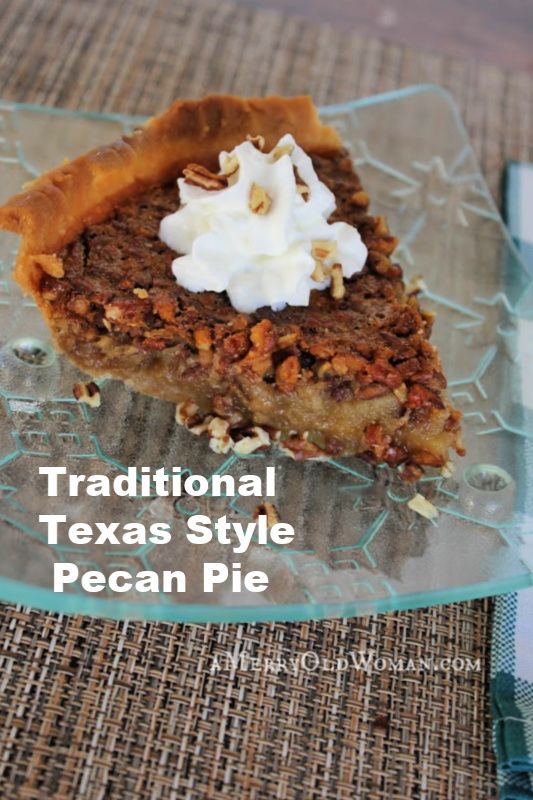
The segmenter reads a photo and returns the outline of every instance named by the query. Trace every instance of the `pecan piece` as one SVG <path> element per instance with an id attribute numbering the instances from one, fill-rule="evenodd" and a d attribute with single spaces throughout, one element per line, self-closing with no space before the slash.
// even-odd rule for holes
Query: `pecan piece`
<path id="1" fill-rule="evenodd" d="M 175 322 L 176 317 L 177 305 L 176 301 L 172 298 L 164 296 L 154 299 L 153 306 L 154 312 L 163 320 L 166 322 Z"/>
<path id="2" fill-rule="evenodd" d="M 388 225 L 384 216 L 379 215 L 374 218 L 375 220 L 375 226 L 374 230 L 375 234 L 377 234 L 381 236 L 385 236 L 389 234 L 389 230 Z"/>
<path id="3" fill-rule="evenodd" d="M 349 373 L 354 373 L 367 368 L 367 362 L 362 357 L 352 354 L 336 354 L 331 361 L 331 365 L 334 371 L 339 375 L 345 375 Z"/>
<path id="4" fill-rule="evenodd" d="M 367 444 L 371 452 L 379 461 L 383 461 L 391 442 L 391 437 L 385 433 L 381 425 L 377 423 L 371 423 L 365 427 L 363 435 L 364 442 Z"/>
<path id="5" fill-rule="evenodd" d="M 100 389 L 95 382 L 91 381 L 86 383 L 76 383 L 73 387 L 73 394 L 76 400 L 86 404 L 93 408 L 99 407 L 101 403 Z"/>
<path id="6" fill-rule="evenodd" d="M 237 455 L 248 455 L 259 450 L 263 450 L 270 446 L 270 436 L 266 430 L 258 426 L 255 426 L 243 432 L 243 436 L 234 443 L 233 450 Z"/>
<path id="7" fill-rule="evenodd" d="M 445 423 L 444 430 L 450 432 L 455 432 L 459 431 L 462 416 L 461 412 L 455 410 L 451 410 L 448 418 Z"/>
<path id="8" fill-rule="evenodd" d="M 373 380 L 373 382 L 380 383 L 392 389 L 399 387 L 403 382 L 402 375 L 384 359 L 377 359 L 376 361 L 368 366 L 368 373 Z"/>
<path id="9" fill-rule="evenodd" d="M 408 501 L 407 506 L 416 513 L 431 521 L 436 519 L 439 515 L 438 509 L 425 497 L 419 493 L 417 493 Z"/>
<path id="10" fill-rule="evenodd" d="M 308 347 L 310 353 L 317 358 L 324 359 L 328 359 L 332 357 L 335 353 L 335 345 L 325 342 L 318 342 Z"/>
<path id="11" fill-rule="evenodd" d="M 316 240 L 312 242 L 311 256 L 321 262 L 334 255 L 337 249 L 337 245 L 335 241 L 323 240 Z"/>
<path id="12" fill-rule="evenodd" d="M 90 301 L 85 296 L 81 295 L 75 295 L 68 301 L 68 308 L 77 315 L 82 317 L 86 316 L 89 311 L 90 307 Z"/>
<path id="13" fill-rule="evenodd" d="M 237 157 L 233 155 L 229 156 L 226 156 L 222 165 L 223 173 L 229 178 L 235 175 L 238 171 L 240 166 L 239 161 Z"/>
<path id="14" fill-rule="evenodd" d="M 384 459 L 389 466 L 394 467 L 398 466 L 405 461 L 408 455 L 407 450 L 403 446 L 399 446 L 391 445 L 386 451 Z"/>
<path id="15" fill-rule="evenodd" d="M 445 407 L 442 401 L 435 392 L 420 384 L 414 384 L 409 390 L 406 402 L 407 408 L 414 409 L 435 407 L 441 409 Z"/>
<path id="16" fill-rule="evenodd" d="M 294 149 L 293 145 L 289 143 L 281 146 L 276 147 L 271 153 L 273 160 L 276 161 L 284 155 L 291 155 Z"/>
<path id="17" fill-rule="evenodd" d="M 249 207 L 252 212 L 259 215 L 263 215 L 267 214 L 271 207 L 272 203 L 272 199 L 265 189 L 256 183 L 252 183 L 249 201 Z"/>
<path id="18" fill-rule="evenodd" d="M 398 238 L 390 235 L 384 235 L 379 238 L 375 239 L 372 243 L 372 248 L 385 255 L 391 255 L 396 248 L 399 242 Z"/>
<path id="19" fill-rule="evenodd" d="M 407 483 L 415 482 L 420 479 L 423 475 L 423 471 L 421 467 L 413 463 L 408 462 L 400 465 L 399 469 L 399 473 L 401 480 Z"/>
<path id="20" fill-rule="evenodd" d="M 331 287 L 330 292 L 333 299 L 338 300 L 342 299 L 345 295 L 346 291 L 344 284 L 341 264 L 336 263 L 332 266 L 331 273 Z"/>
<path id="21" fill-rule="evenodd" d="M 210 330 L 208 327 L 204 326 L 204 327 L 199 328 L 194 331 L 194 338 L 195 344 L 199 351 L 210 351 L 212 344 L 212 338 Z"/>
<path id="22" fill-rule="evenodd" d="M 280 516 L 278 511 L 275 505 L 270 502 L 266 501 L 257 506 L 254 512 L 253 516 L 256 521 L 259 516 L 263 515 L 267 517 L 267 524 L 269 528 L 280 521 Z"/>
<path id="23" fill-rule="evenodd" d="M 280 450 L 291 457 L 296 461 L 301 461 L 307 459 L 323 459 L 327 457 L 325 450 L 308 440 L 308 433 L 302 434 L 293 434 L 279 443 Z"/>
<path id="24" fill-rule="evenodd" d="M 226 188 L 228 181 L 226 175 L 214 173 L 202 165 L 191 163 L 184 168 L 183 173 L 186 183 L 197 186 L 206 190 L 220 190 Z"/>
<path id="25" fill-rule="evenodd" d="M 252 328 L 250 332 L 250 339 L 256 351 L 262 354 L 271 352 L 275 343 L 275 336 L 272 329 L 272 322 L 267 319 L 263 319 Z"/>
<path id="26" fill-rule="evenodd" d="M 265 146 L 265 138 L 260 134 L 253 136 L 250 134 L 246 134 L 246 140 L 254 145 L 258 150 L 263 151 Z"/>
<path id="27" fill-rule="evenodd" d="M 293 392 L 296 386 L 300 373 L 300 363 L 296 355 L 290 355 L 276 368 L 275 375 L 275 379 L 276 385 L 279 391 L 284 394 L 289 394 Z"/>
<path id="28" fill-rule="evenodd" d="M 214 416 L 207 426 L 207 430 L 209 437 L 209 446 L 212 451 L 219 454 L 225 454 L 231 450 L 233 443 L 233 441 L 230 435 L 230 426 L 228 421 L 215 417 Z"/>
<path id="29" fill-rule="evenodd" d="M 226 357 L 233 361 L 243 357 L 247 352 L 249 348 L 248 338 L 245 331 L 241 331 L 230 335 L 225 338 L 222 343 L 222 349 Z"/>
<path id="30" fill-rule="evenodd" d="M 363 190 L 359 190 L 354 192 L 350 198 L 350 203 L 356 207 L 365 209 L 369 206 L 370 200 L 368 193 Z"/>
<path id="31" fill-rule="evenodd" d="M 436 455 L 427 450 L 418 450 L 415 457 L 416 461 L 419 465 L 435 467 L 442 467 L 446 463 L 446 459 L 441 455 Z"/>
<path id="32" fill-rule="evenodd" d="M 361 400 L 366 400 L 371 399 L 382 396 L 389 393 L 389 389 L 383 384 L 372 383 L 366 386 L 362 386 L 357 389 L 355 395 L 356 399 Z"/>

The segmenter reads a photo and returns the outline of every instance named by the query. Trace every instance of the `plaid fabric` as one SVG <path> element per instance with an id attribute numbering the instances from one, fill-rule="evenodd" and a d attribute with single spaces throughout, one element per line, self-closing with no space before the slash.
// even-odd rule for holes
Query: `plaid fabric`
<path id="1" fill-rule="evenodd" d="M 497 759 L 500 800 L 533 800 L 533 588 L 497 598 L 495 609 L 491 662 L 491 695 L 493 718 L 494 745 Z M 533 164 L 510 162 L 507 167 L 504 202 L 506 218 L 511 234 L 523 256 L 528 269 L 533 275 Z"/>

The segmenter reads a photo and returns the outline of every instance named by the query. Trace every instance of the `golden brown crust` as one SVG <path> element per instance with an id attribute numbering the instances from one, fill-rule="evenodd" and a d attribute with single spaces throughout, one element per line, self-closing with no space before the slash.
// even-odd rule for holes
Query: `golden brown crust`
<path id="1" fill-rule="evenodd" d="M 52 262 L 42 257 L 55 253 L 81 231 L 85 225 L 103 219 L 119 201 L 149 185 L 161 182 L 176 174 L 190 161 L 214 162 L 220 150 L 231 149 L 248 134 L 262 134 L 268 148 L 272 148 L 282 134 L 291 133 L 306 151 L 326 155 L 339 149 L 341 145 L 337 132 L 321 123 L 311 99 L 305 96 L 286 98 L 276 96 L 245 99 L 231 96 L 213 95 L 198 101 L 177 101 L 164 113 L 149 120 L 141 129 L 110 144 L 93 150 L 44 174 L 27 185 L 24 191 L 8 200 L 0 209 L 0 227 L 19 233 L 23 237 L 14 275 L 25 291 L 36 294 L 40 276 Z"/>

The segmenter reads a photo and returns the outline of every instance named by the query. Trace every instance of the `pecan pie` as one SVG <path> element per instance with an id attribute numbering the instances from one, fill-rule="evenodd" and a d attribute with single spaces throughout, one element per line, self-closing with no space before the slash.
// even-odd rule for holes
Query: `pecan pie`
<path id="1" fill-rule="evenodd" d="M 275 441 L 296 459 L 357 454 L 375 463 L 401 466 L 406 477 L 417 477 L 423 465 L 444 466 L 451 448 L 462 454 L 459 413 L 450 406 L 445 394 L 446 383 L 437 351 L 429 342 L 432 318 L 405 289 L 400 266 L 391 258 L 397 242 L 383 218 L 368 213 L 369 199 L 336 132 L 321 123 L 308 97 L 247 99 L 213 95 L 197 102 L 180 102 L 136 132 L 44 174 L 0 209 L 0 225 L 23 235 L 15 272 L 19 284 L 36 299 L 59 349 L 91 376 L 111 376 L 124 380 L 136 390 L 177 404 L 177 419 L 196 433 L 206 432 L 215 448 L 246 453 Z M 344 221 L 357 228 L 369 252 L 364 269 L 346 280 L 334 264 L 329 291 L 312 291 L 309 307 L 289 306 L 276 312 L 265 306 L 250 314 L 235 311 L 225 292 L 190 292 L 178 284 L 170 268 L 175 254 L 158 238 L 160 221 L 180 205 L 176 178 L 181 175 L 205 188 L 219 189 L 225 178 L 217 172 L 217 155 L 252 135 L 271 149 L 282 135 L 290 133 L 311 158 L 319 179 L 335 193 L 336 205 L 331 221 Z M 267 213 L 269 200 L 258 191 L 251 199 L 257 213 Z"/>

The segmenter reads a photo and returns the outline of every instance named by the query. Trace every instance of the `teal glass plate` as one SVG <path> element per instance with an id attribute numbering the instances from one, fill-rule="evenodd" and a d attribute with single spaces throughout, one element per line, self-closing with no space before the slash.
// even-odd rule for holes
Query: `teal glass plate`
<path id="1" fill-rule="evenodd" d="M 456 460 L 452 475 L 428 474 L 416 487 L 404 485 L 390 469 L 373 469 L 357 459 L 302 464 L 269 454 L 242 458 L 214 455 L 204 441 L 175 426 L 173 406 L 135 394 L 118 381 L 103 382 L 101 408 L 93 409 L 75 403 L 71 389 L 81 374 L 53 351 L 42 319 L 30 299 L 23 298 L 10 276 L 18 239 L 5 233 L 0 240 L 0 314 L 0 599 L 56 610 L 113 617 L 192 621 L 296 620 L 366 614 L 469 599 L 513 590 L 533 583 L 532 487 L 533 461 L 533 293 L 531 283 L 494 205 L 451 97 L 437 87 L 423 86 L 321 109 L 322 117 L 338 128 L 372 198 L 372 211 L 385 214 L 401 242 L 397 253 L 408 278 L 423 275 L 422 303 L 437 314 L 433 340 L 440 349 L 453 402 L 463 413 L 467 458 Z M 221 544 L 194 546 L 185 539 L 187 516 L 197 513 L 249 522 L 258 499 L 205 497 L 157 498 L 48 498 L 38 467 L 64 465 L 72 473 L 117 475 L 129 465 L 186 469 L 202 475 L 264 473 L 266 465 L 276 465 L 279 518 L 294 525 L 296 539 L 289 545 L 271 547 L 255 543 L 240 557 Z M 140 121 L 133 117 L 89 114 L 4 102 L 0 104 L 0 189 L 3 199 L 46 168 L 131 130 Z M 77 583 L 63 593 L 52 592 L 52 562 L 74 562 L 81 571 L 183 570 L 188 586 L 184 593 L 86 593 Z M 49 546 L 39 514 L 65 514 L 68 522 L 169 522 L 173 541 L 164 545 L 71 545 L 62 533 L 57 546 Z M 262 569 L 269 577 L 268 591 L 235 593 L 226 584 L 210 595 L 202 592 L 202 562 L 241 562 L 243 571 Z M 407 504 L 418 491 L 439 511 L 437 519 L 427 520 Z"/>

